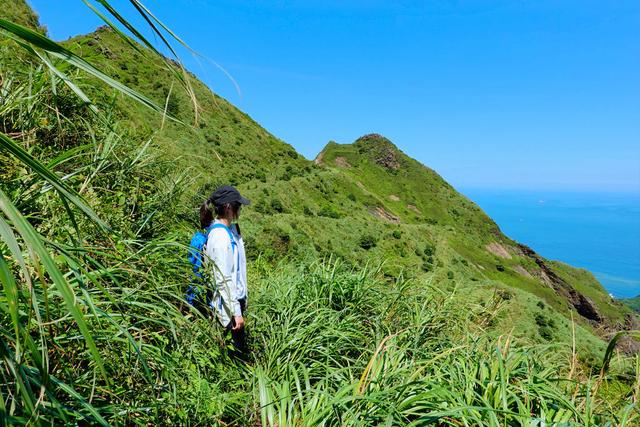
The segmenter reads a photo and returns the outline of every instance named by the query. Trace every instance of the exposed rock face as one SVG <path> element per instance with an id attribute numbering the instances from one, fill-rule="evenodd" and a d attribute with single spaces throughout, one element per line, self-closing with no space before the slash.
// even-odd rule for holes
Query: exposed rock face
<path id="1" fill-rule="evenodd" d="M 391 201 L 396 201 L 394 202 L 400 201 L 400 198 L 397 196 L 393 194 L 392 194 L 388 196 Z"/>
<path id="2" fill-rule="evenodd" d="M 346 158 L 339 156 L 334 159 L 335 164 L 339 167 L 349 168 L 352 166 L 351 165 L 347 160 Z"/>
<path id="3" fill-rule="evenodd" d="M 413 211 L 418 214 L 421 214 L 421 212 L 416 206 L 412 204 L 408 204 L 407 207 L 409 209 Z"/>
<path id="4" fill-rule="evenodd" d="M 512 268 L 521 275 L 528 278 L 533 278 L 532 274 L 522 266 L 520 265 L 516 265 L 516 266 Z"/>
<path id="5" fill-rule="evenodd" d="M 598 311 L 595 304 L 587 297 L 579 292 L 557 275 L 554 271 L 549 268 L 541 257 L 534 251 L 526 245 L 518 244 L 518 249 L 523 255 L 533 259 L 540 269 L 539 273 L 539 278 L 544 282 L 550 286 L 559 294 L 566 298 L 574 307 L 581 316 L 598 323 L 602 322 L 603 318 Z"/>
<path id="6" fill-rule="evenodd" d="M 501 244 L 497 242 L 491 242 L 485 246 L 485 249 L 491 253 L 501 258 L 506 259 L 512 259 L 512 256 L 506 248 Z"/>
<path id="7" fill-rule="evenodd" d="M 382 152 L 376 157 L 375 161 L 380 165 L 388 169 L 397 170 L 400 168 L 400 164 L 396 158 L 395 154 L 392 149 L 387 149 Z"/>
<path id="8" fill-rule="evenodd" d="M 378 206 L 371 210 L 371 213 L 381 219 L 394 223 L 398 223 L 400 222 L 400 218 L 386 210 L 382 207 Z"/>
<path id="9" fill-rule="evenodd" d="M 637 354 L 640 350 L 640 341 L 637 340 L 629 336 L 623 336 L 617 344 L 617 348 L 621 350 L 625 353 L 629 355 Z M 625 323 L 622 325 L 615 325 L 615 326 L 612 332 L 617 332 L 623 330 L 631 331 L 640 329 L 640 318 L 628 314 L 625 319 Z"/>
<path id="10" fill-rule="evenodd" d="M 376 163 L 390 170 L 398 170 L 401 166 L 398 156 L 398 150 L 391 141 L 379 134 L 369 134 L 363 136 L 356 141 L 357 144 L 361 153 L 368 152 Z"/>

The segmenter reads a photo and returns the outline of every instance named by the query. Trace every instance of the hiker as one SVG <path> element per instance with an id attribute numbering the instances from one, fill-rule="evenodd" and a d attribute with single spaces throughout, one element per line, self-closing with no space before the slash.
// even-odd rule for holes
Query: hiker
<path id="1" fill-rule="evenodd" d="M 247 303 L 247 288 L 246 261 L 244 245 L 239 226 L 235 222 L 239 218 L 241 206 L 250 204 L 249 200 L 241 196 L 237 189 L 231 186 L 222 186 L 215 191 L 205 203 L 207 209 L 215 213 L 216 219 L 210 224 L 207 241 L 205 247 L 205 263 L 210 274 L 209 278 L 213 292 L 210 304 L 217 318 L 225 329 L 231 333 L 236 351 L 242 355 L 247 354 L 244 313 Z"/>

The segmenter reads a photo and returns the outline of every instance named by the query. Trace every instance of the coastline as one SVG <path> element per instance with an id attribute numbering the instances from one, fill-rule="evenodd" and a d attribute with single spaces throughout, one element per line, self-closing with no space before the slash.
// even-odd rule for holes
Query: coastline
<path id="1" fill-rule="evenodd" d="M 590 271 L 598 280 L 611 296 L 617 299 L 631 298 L 640 295 L 640 193 L 564 191 L 477 189 L 466 188 L 461 191 L 477 204 L 496 221 L 504 233 L 515 240 L 530 246 L 546 258 L 556 260 Z"/>

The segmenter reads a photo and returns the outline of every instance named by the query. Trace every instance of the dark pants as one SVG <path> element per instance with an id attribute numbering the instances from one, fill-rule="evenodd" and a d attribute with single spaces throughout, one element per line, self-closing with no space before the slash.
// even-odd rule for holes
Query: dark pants
<path id="1" fill-rule="evenodd" d="M 235 349 L 233 354 L 243 359 L 248 355 L 249 351 L 247 345 L 246 326 L 241 329 L 235 331 L 232 329 L 235 325 L 235 318 L 232 317 L 230 323 L 226 326 L 226 331 L 231 333 L 232 338 Z M 244 315 L 246 306 L 246 299 L 241 299 L 239 301 L 243 315 Z"/>

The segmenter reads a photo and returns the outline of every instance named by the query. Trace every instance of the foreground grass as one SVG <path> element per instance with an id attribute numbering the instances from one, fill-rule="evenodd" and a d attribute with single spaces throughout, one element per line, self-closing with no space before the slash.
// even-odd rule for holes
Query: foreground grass
<path id="1" fill-rule="evenodd" d="M 341 271 L 337 264 L 318 264 L 307 274 L 293 275 L 286 270 L 265 281 L 253 306 L 250 326 L 254 341 L 255 361 L 245 372 L 253 387 L 252 407 L 260 406 L 256 414 L 246 413 L 243 425 L 259 412 L 261 425 L 420 425 L 431 422 L 446 425 L 518 425 L 544 422 L 583 425 L 624 424 L 637 420 L 634 405 L 624 403 L 624 396 L 618 395 L 619 403 L 592 393 L 597 378 L 589 379 L 571 372 L 571 351 L 555 346 L 514 345 L 510 336 L 493 338 L 479 327 L 495 315 L 485 307 L 464 301 L 458 294 L 468 292 L 463 287 L 445 295 L 429 283 L 399 282 L 391 284 L 378 280 L 373 272 Z"/>

